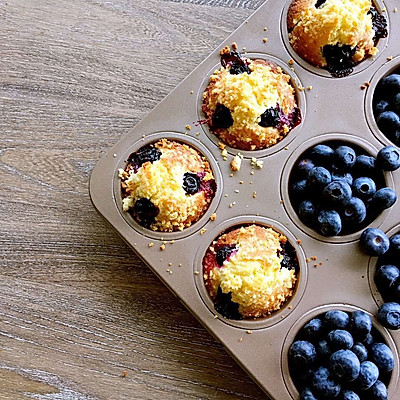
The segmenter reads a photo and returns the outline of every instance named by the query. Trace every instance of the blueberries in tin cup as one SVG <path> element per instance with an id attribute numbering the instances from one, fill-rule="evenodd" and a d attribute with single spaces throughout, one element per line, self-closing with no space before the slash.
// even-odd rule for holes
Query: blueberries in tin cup
<path id="1" fill-rule="evenodd" d="M 367 254 L 371 256 L 379 256 L 384 254 L 388 251 L 389 247 L 389 240 L 385 233 L 380 230 L 376 228 L 366 228 L 362 233 L 360 239 L 360 245 L 362 250 Z"/>
<path id="2" fill-rule="evenodd" d="M 362 154 L 362 155 L 357 156 L 356 161 L 354 166 L 354 170 L 361 176 L 370 176 L 375 174 L 376 172 L 376 161 L 375 157 L 370 156 Z"/>
<path id="3" fill-rule="evenodd" d="M 324 320 L 326 327 L 332 330 L 335 329 L 346 329 L 350 321 L 350 317 L 349 317 L 348 313 L 345 312 L 340 310 L 331 310 L 327 312 L 326 312 L 324 316 Z"/>
<path id="4" fill-rule="evenodd" d="M 382 343 L 375 343 L 371 345 L 370 352 L 370 356 L 372 361 L 376 364 L 380 371 L 385 373 L 393 371 L 394 365 L 394 357 L 392 352 L 386 344 Z"/>
<path id="5" fill-rule="evenodd" d="M 383 99 L 379 101 L 378 101 L 375 106 L 374 111 L 375 115 L 378 115 L 383 112 L 389 110 L 390 105 L 388 101 L 384 99 Z"/>
<path id="6" fill-rule="evenodd" d="M 386 136 L 391 137 L 400 127 L 400 118 L 395 112 L 391 111 L 385 111 L 381 113 L 377 117 L 376 121 L 379 128 Z"/>
<path id="7" fill-rule="evenodd" d="M 353 311 L 350 321 L 350 328 L 353 336 L 361 339 L 366 337 L 371 331 L 372 327 L 372 319 L 368 314 L 361 310 Z"/>
<path id="8" fill-rule="evenodd" d="M 308 159 L 303 159 L 298 162 L 296 170 L 302 177 L 306 177 L 308 174 L 315 166 L 312 160 Z"/>
<path id="9" fill-rule="evenodd" d="M 360 370 L 360 362 L 356 355 L 350 350 L 338 350 L 331 355 L 329 364 L 333 372 L 340 378 L 344 381 L 348 382 L 353 381 L 359 376 Z"/>
<path id="10" fill-rule="evenodd" d="M 382 265 L 376 270 L 375 277 L 375 281 L 378 287 L 383 290 L 387 291 L 393 287 L 399 279 L 400 275 L 400 271 L 397 266 L 393 265 Z"/>
<path id="11" fill-rule="evenodd" d="M 344 204 L 348 202 L 352 196 L 352 192 L 351 188 L 347 182 L 341 181 L 334 181 L 326 185 L 322 193 L 323 197 L 327 203 L 334 204 Z"/>
<path id="12" fill-rule="evenodd" d="M 319 336 L 321 335 L 323 328 L 323 324 L 320 318 L 315 318 L 306 323 L 302 329 L 302 331 L 305 337 L 309 338 L 309 340 L 311 340 L 315 339 Z"/>
<path id="13" fill-rule="evenodd" d="M 300 396 L 300 400 L 318 400 L 313 394 L 310 388 L 306 387 L 301 393 Z"/>
<path id="14" fill-rule="evenodd" d="M 377 380 L 374 385 L 370 388 L 367 394 L 368 396 L 368 400 L 388 400 L 388 396 L 387 389 L 385 384 L 379 380 Z"/>
<path id="15" fill-rule="evenodd" d="M 312 365 L 316 359 L 316 352 L 315 348 L 313 344 L 307 341 L 295 341 L 291 346 L 289 352 L 289 356 L 293 365 L 303 367 Z"/>
<path id="16" fill-rule="evenodd" d="M 394 234 L 390 239 L 390 248 L 391 252 L 395 255 L 400 255 L 400 234 Z"/>
<path id="17" fill-rule="evenodd" d="M 320 359 L 329 358 L 330 355 L 332 351 L 328 343 L 325 339 L 321 339 L 323 340 L 318 341 L 315 346 L 317 354 Z"/>
<path id="18" fill-rule="evenodd" d="M 322 189 L 323 187 L 331 182 L 331 175 L 329 171 L 325 168 L 323 167 L 314 167 L 309 173 L 307 179 L 307 183 L 309 188 L 312 189 Z"/>
<path id="19" fill-rule="evenodd" d="M 307 191 L 307 181 L 306 179 L 302 179 L 304 180 L 297 181 L 292 185 L 291 190 L 294 196 L 304 197 L 306 195 Z"/>
<path id="20" fill-rule="evenodd" d="M 309 200 L 304 200 L 304 201 L 300 203 L 298 211 L 299 216 L 302 221 L 307 224 L 313 224 L 316 217 L 316 208 L 315 208 L 313 203 Z"/>
<path id="21" fill-rule="evenodd" d="M 351 349 L 354 343 L 353 337 L 352 336 L 347 330 L 337 329 L 330 332 L 329 333 L 327 337 L 328 342 L 330 346 L 333 350 L 346 349 Z"/>
<path id="22" fill-rule="evenodd" d="M 382 304 L 378 311 L 378 319 L 381 324 L 385 327 L 389 329 L 396 330 L 400 329 L 400 304 L 396 302 L 390 302 Z"/>
<path id="23" fill-rule="evenodd" d="M 355 353 L 358 358 L 360 362 L 366 361 L 368 357 L 368 351 L 367 349 L 362 343 L 358 342 L 354 344 L 351 350 Z"/>
<path id="24" fill-rule="evenodd" d="M 355 383 L 356 383 L 357 387 L 364 391 L 365 390 L 369 389 L 377 380 L 379 376 L 379 370 L 378 368 L 373 362 L 369 361 L 365 361 L 360 364 L 360 366 L 359 375 Z"/>
<path id="25" fill-rule="evenodd" d="M 333 398 L 339 395 L 341 389 L 341 385 L 338 382 L 336 377 L 330 373 L 328 369 L 324 367 L 319 367 L 315 372 L 312 378 L 312 390 L 316 395 L 318 399 L 319 397 L 328 399 Z"/>
<path id="26" fill-rule="evenodd" d="M 319 164 L 320 165 L 331 165 L 333 158 L 335 152 L 334 151 L 331 147 L 326 145 L 321 144 L 313 147 L 311 151 L 310 156 L 314 161 L 314 162 Z"/>
<path id="27" fill-rule="evenodd" d="M 359 198 L 363 200 L 367 199 L 373 196 L 376 191 L 376 185 L 374 180 L 368 177 L 361 177 L 354 180 L 352 188 L 353 190 L 354 196 Z"/>
<path id="28" fill-rule="evenodd" d="M 367 214 L 367 210 L 364 202 L 360 199 L 356 197 L 353 197 L 344 205 L 342 213 L 342 219 L 343 223 L 354 224 L 352 223 L 359 224 L 365 220 Z"/>
<path id="29" fill-rule="evenodd" d="M 400 92 L 398 93 L 394 96 L 393 103 L 393 105 L 394 109 L 399 116 L 400 110 Z"/>
<path id="30" fill-rule="evenodd" d="M 380 212 L 386 209 L 391 207 L 396 201 L 397 200 L 397 196 L 396 192 L 392 189 L 387 187 L 379 189 L 375 192 L 371 199 L 371 204 L 373 208 L 374 206 L 375 212 Z"/>
<path id="31" fill-rule="evenodd" d="M 353 167 L 356 161 L 356 157 L 357 157 L 355 152 L 354 149 L 348 146 L 340 146 L 336 148 L 335 153 L 335 165 L 339 168 L 344 169 L 349 169 Z"/>
<path id="32" fill-rule="evenodd" d="M 360 400 L 360 397 L 354 392 L 350 390 L 344 390 L 341 392 L 341 396 L 338 398 L 341 400 Z"/>
<path id="33" fill-rule="evenodd" d="M 377 157 L 377 161 L 379 166 L 384 170 L 389 171 L 393 171 L 397 170 L 400 166 L 400 149 L 394 146 L 386 146 L 379 151 Z M 400 123 L 399 126 L 400 129 Z"/>
<path id="34" fill-rule="evenodd" d="M 338 212 L 334 210 L 322 210 L 318 215 L 317 219 L 318 223 L 318 229 L 320 233 L 324 236 L 335 236 L 339 234 L 342 228 L 342 224 L 340 216 Z"/>
<path id="35" fill-rule="evenodd" d="M 369 334 L 360 342 L 367 347 L 369 347 L 374 341 L 373 335 Z"/>
<path id="36" fill-rule="evenodd" d="M 396 93 L 400 92 L 400 75 L 398 74 L 390 74 L 381 80 L 379 85 L 382 90 L 391 95 L 393 95 Z"/>

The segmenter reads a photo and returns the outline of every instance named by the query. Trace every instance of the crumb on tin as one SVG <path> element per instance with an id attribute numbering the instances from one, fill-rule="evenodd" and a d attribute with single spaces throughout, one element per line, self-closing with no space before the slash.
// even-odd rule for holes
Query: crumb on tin
<path id="1" fill-rule="evenodd" d="M 264 37 L 263 39 L 263 43 L 266 43 L 268 40 L 268 38 Z"/>
<path id="2" fill-rule="evenodd" d="M 202 228 L 200 231 L 200 235 L 204 235 L 207 230 L 206 228 Z"/>
<path id="3" fill-rule="evenodd" d="M 255 198 L 257 197 L 257 195 L 256 191 L 253 191 L 253 193 L 252 197 Z"/>
<path id="4" fill-rule="evenodd" d="M 166 246 L 165 246 L 164 242 L 162 245 L 161 243 L 160 250 L 163 251 L 164 251 Z"/>
<path id="5" fill-rule="evenodd" d="M 212 213 L 214 214 L 211 214 L 210 219 L 211 221 L 215 221 L 216 219 L 216 213 Z"/>
<path id="6" fill-rule="evenodd" d="M 292 59 L 291 58 L 288 62 L 289 65 L 293 65 L 294 64 L 294 60 Z"/>
<path id="7" fill-rule="evenodd" d="M 246 330 L 247 335 L 248 334 L 252 334 L 253 333 L 252 330 Z"/>
<path id="8" fill-rule="evenodd" d="M 234 159 L 230 162 L 231 170 L 234 171 L 239 171 L 241 167 L 241 164 L 243 156 L 239 153 L 233 158 Z"/>
<path id="9" fill-rule="evenodd" d="M 150 248 L 154 246 L 154 244 L 155 243 L 151 242 L 148 244 L 148 248 L 149 246 Z"/>
<path id="10" fill-rule="evenodd" d="M 127 371 L 123 371 L 122 376 L 121 374 L 122 378 L 125 378 L 127 375 Z"/>
<path id="11" fill-rule="evenodd" d="M 299 239 L 296 240 L 297 244 L 301 245 L 299 244 L 301 244 L 301 240 Z"/>
<path id="12" fill-rule="evenodd" d="M 191 130 L 191 127 L 188 123 L 185 127 L 185 129 L 190 130 Z"/>
<path id="13" fill-rule="evenodd" d="M 387 61 L 389 61 L 393 60 L 393 56 L 388 56 L 387 59 Z"/>
<path id="14" fill-rule="evenodd" d="M 195 270 L 197 271 L 194 271 L 195 275 L 199 275 L 199 271 Z"/>

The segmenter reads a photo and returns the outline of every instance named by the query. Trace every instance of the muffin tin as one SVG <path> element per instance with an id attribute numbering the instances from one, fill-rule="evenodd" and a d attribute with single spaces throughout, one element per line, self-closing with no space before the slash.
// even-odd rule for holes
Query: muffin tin
<path id="1" fill-rule="evenodd" d="M 360 252 L 358 241 L 361 232 L 331 238 L 323 237 L 310 230 L 299 220 L 290 204 L 288 186 L 290 172 L 301 153 L 314 144 L 330 140 L 341 140 L 356 144 L 375 156 L 380 148 L 391 143 L 378 129 L 372 111 L 373 91 L 380 79 L 400 67 L 400 12 L 394 12 L 396 1 L 375 2 L 377 9 L 381 11 L 385 6 L 389 30 L 389 37 L 380 42 L 378 55 L 361 63 L 348 78 L 334 78 L 299 59 L 288 44 L 285 18 L 290 1 L 268 0 L 208 57 L 145 118 L 104 155 L 94 168 L 90 181 L 90 195 L 95 207 L 171 291 L 226 349 L 272 400 L 298 399 L 299 395 L 289 375 L 287 357 L 290 344 L 303 323 L 319 313 L 335 308 L 351 311 L 361 309 L 375 315 L 382 301 L 373 281 L 376 260 Z M 222 158 L 217 139 L 201 121 L 204 117 L 201 110 L 202 95 L 211 74 L 219 65 L 219 50 L 235 41 L 241 52 L 252 58 L 265 58 L 273 61 L 289 74 L 296 89 L 303 122 L 290 132 L 286 138 L 271 148 L 255 151 L 240 151 L 243 156 L 241 170 L 232 172 L 228 162 L 239 152 L 229 147 L 226 161 Z M 224 318 L 216 312 L 204 286 L 202 274 L 202 259 L 208 247 L 219 234 L 230 228 L 251 223 L 270 226 L 286 235 L 297 251 L 300 267 L 297 287 L 293 296 L 281 309 L 265 319 L 236 321 Z M 217 192 L 206 214 L 195 224 L 181 232 L 165 233 L 155 232 L 140 226 L 126 213 L 122 212 L 119 168 L 124 168 L 129 155 L 143 146 L 163 137 L 180 141 L 194 147 L 209 160 L 217 181 Z M 395 355 L 395 366 L 389 386 L 389 398 L 394 399 L 399 390 L 399 363 L 400 331 L 386 331 L 375 319 L 376 325 Z M 396 203 L 369 225 L 391 234 L 400 231 L 400 209 Z M 386 184 L 400 193 L 400 172 L 385 173 Z M 251 164 L 252 156 L 263 162 L 263 169 Z M 209 218 L 214 212 L 217 218 L 213 221 Z"/>

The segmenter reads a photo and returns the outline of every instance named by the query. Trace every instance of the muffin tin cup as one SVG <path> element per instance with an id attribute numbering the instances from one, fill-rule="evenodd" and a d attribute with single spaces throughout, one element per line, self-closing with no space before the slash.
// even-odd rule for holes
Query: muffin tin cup
<path id="1" fill-rule="evenodd" d="M 389 63 L 386 57 L 400 54 L 400 41 L 392 40 L 400 35 L 400 12 L 394 14 L 393 9 L 398 6 L 395 0 L 385 2 L 390 19 L 389 39 L 378 46 L 384 46 L 379 57 L 365 61 L 347 78 L 328 79 L 318 73 L 310 72 L 309 68 L 291 54 L 285 43 L 282 24 L 288 5 L 278 0 L 268 0 L 246 21 L 219 46 L 169 95 L 146 117 L 107 152 L 95 166 L 90 179 L 90 196 L 96 209 L 181 302 L 225 348 L 272 400 L 289 400 L 298 398 L 285 365 L 290 337 L 294 337 L 304 319 L 329 307 L 347 307 L 361 309 L 376 316 L 378 302 L 371 283 L 375 260 L 362 253 L 358 243 L 359 232 L 341 237 L 325 238 L 306 228 L 298 218 L 291 206 L 287 186 L 291 169 L 301 153 L 314 144 L 327 141 L 345 140 L 355 144 L 373 155 L 388 142 L 372 124 L 372 92 L 381 77 L 399 66 L 399 56 Z M 271 148 L 252 152 L 230 149 L 226 162 L 222 156 L 216 139 L 206 126 L 196 126 L 203 117 L 201 110 L 202 95 L 210 76 L 219 64 L 219 51 L 233 42 L 252 51 L 245 56 L 270 59 L 290 75 L 296 88 L 303 119 L 302 124 L 291 131 L 286 139 Z M 296 250 L 300 265 L 299 281 L 293 297 L 278 311 L 265 319 L 236 321 L 225 319 L 216 313 L 203 283 L 202 259 L 208 247 L 220 233 L 235 226 L 254 222 L 273 227 L 287 236 Z M 216 179 L 217 192 L 205 215 L 190 227 L 180 232 L 154 232 L 140 226 L 128 215 L 122 211 L 120 182 L 117 169 L 124 168 L 127 157 L 142 146 L 164 137 L 186 143 L 196 149 L 208 159 Z M 400 209 L 397 204 L 385 211 L 371 225 L 391 234 L 400 224 Z M 393 400 L 400 389 L 398 381 L 398 355 L 400 344 L 400 331 L 382 331 L 396 354 L 396 365 L 389 388 Z M 388 186 L 400 191 L 400 171 L 384 174 Z M 239 152 L 244 155 L 240 171 L 232 172 L 228 162 Z M 252 156 L 264 162 L 262 170 L 250 164 Z M 370 86 L 364 90 L 359 87 L 370 81 Z M 293 65 L 289 65 L 289 59 L 295 59 Z M 215 212 L 216 220 L 209 218 Z M 376 323 L 376 329 L 383 329 Z"/>
<path id="2" fill-rule="evenodd" d="M 289 216 L 295 224 L 307 234 L 320 241 L 332 243 L 343 243 L 358 240 L 362 231 L 369 226 L 374 227 L 379 227 L 390 213 L 391 208 L 385 210 L 373 221 L 369 225 L 364 227 L 358 231 L 347 235 L 330 237 L 326 237 L 321 235 L 313 229 L 304 224 L 299 218 L 292 205 L 289 194 L 289 187 L 290 175 L 301 155 L 313 146 L 330 141 L 339 141 L 351 145 L 355 145 L 361 148 L 370 155 L 376 157 L 378 150 L 367 141 L 362 138 L 350 134 L 340 133 L 326 133 L 322 135 L 314 137 L 300 145 L 289 157 L 283 171 L 281 182 L 281 193 L 284 203 L 285 209 Z M 395 189 L 393 179 L 391 173 L 384 173 L 385 179 L 387 187 Z"/>
<path id="3" fill-rule="evenodd" d="M 265 317 L 261 318 L 238 320 L 229 319 L 224 317 L 215 310 L 213 302 L 208 293 L 204 283 L 203 273 L 195 274 L 195 283 L 200 296 L 212 315 L 216 315 L 226 324 L 240 328 L 253 330 L 260 329 L 272 326 L 282 321 L 282 314 L 288 311 L 288 306 L 292 312 L 301 299 L 306 286 L 308 270 L 304 253 L 302 249 L 291 232 L 284 226 L 278 222 L 261 216 L 249 215 L 232 218 L 220 224 L 214 228 L 200 244 L 196 254 L 194 265 L 194 271 L 203 271 L 202 262 L 208 248 L 212 243 L 212 241 L 218 238 L 221 234 L 232 229 L 254 224 L 273 229 L 276 231 L 285 235 L 290 243 L 294 247 L 299 263 L 299 272 L 297 276 L 297 280 L 296 287 L 292 296 L 284 303 L 280 309 Z M 210 237 L 214 237 L 210 243 L 209 239 Z"/>
<path id="4" fill-rule="evenodd" d="M 290 394 L 292 399 L 298 399 L 298 392 L 290 376 L 288 355 L 290 346 L 294 341 L 296 336 L 304 324 L 313 318 L 332 310 L 338 309 L 347 312 L 353 312 L 359 310 L 366 312 L 366 310 L 353 305 L 337 303 L 338 304 L 327 304 L 316 307 L 305 313 L 301 318 L 297 320 L 289 330 L 285 338 L 281 354 L 282 354 L 282 377 Z M 398 383 L 399 367 L 399 357 L 395 343 L 389 332 L 379 324 L 375 318 L 370 314 L 373 319 L 373 326 L 383 338 L 385 342 L 393 352 L 395 364 L 388 387 L 389 398 L 394 400 L 395 389 Z"/>
<path id="5" fill-rule="evenodd" d="M 298 135 L 302 127 L 302 122 L 297 126 L 292 129 L 283 139 L 276 144 L 268 148 L 251 151 L 252 150 L 243 150 L 231 147 L 218 138 L 204 121 L 205 115 L 202 110 L 203 98 L 203 94 L 209 84 L 209 80 L 216 70 L 221 69 L 221 65 L 219 62 L 209 70 L 200 86 L 197 97 L 198 107 L 198 120 L 203 121 L 200 125 L 204 132 L 214 145 L 218 147 L 218 143 L 223 143 L 226 147 L 227 152 L 232 155 L 236 155 L 238 153 L 242 154 L 244 158 L 250 158 L 254 157 L 259 158 L 268 156 L 277 152 L 288 146 L 290 142 L 294 139 L 295 135 Z M 292 71 L 287 63 L 276 57 L 267 53 L 253 52 L 247 52 L 242 55 L 252 60 L 259 59 L 273 62 L 282 69 L 282 71 L 291 77 L 290 81 L 295 90 L 298 108 L 300 108 L 302 120 L 303 121 L 306 116 L 306 100 L 304 92 L 298 89 L 303 86 L 298 76 Z"/>

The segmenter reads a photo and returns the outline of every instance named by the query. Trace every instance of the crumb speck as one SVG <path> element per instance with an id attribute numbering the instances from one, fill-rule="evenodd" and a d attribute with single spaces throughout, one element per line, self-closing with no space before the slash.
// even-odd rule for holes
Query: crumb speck
<path id="1" fill-rule="evenodd" d="M 310 258 L 307 257 L 306 260 L 307 264 L 308 263 L 310 262 Z"/>
<path id="2" fill-rule="evenodd" d="M 242 342 L 243 340 L 243 338 L 242 337 L 238 339 L 238 342 Z"/>
<path id="3" fill-rule="evenodd" d="M 243 184 L 244 182 L 243 181 L 239 181 L 239 184 Z"/>
<path id="4" fill-rule="evenodd" d="M 297 244 L 301 245 L 299 244 L 301 244 L 301 240 L 299 239 L 296 240 Z"/>
<path id="5" fill-rule="evenodd" d="M 154 246 L 154 244 L 155 243 L 151 242 L 148 244 L 148 248 L 149 246 L 150 248 Z"/>
<path id="6" fill-rule="evenodd" d="M 216 213 L 213 213 L 210 217 L 210 219 L 211 221 L 215 221 L 216 219 Z"/>
<path id="7" fill-rule="evenodd" d="M 241 164 L 243 156 L 239 153 L 233 158 L 234 159 L 230 162 L 231 170 L 234 171 L 239 171 L 241 167 Z"/>
<path id="8" fill-rule="evenodd" d="M 218 319 L 218 315 L 214 315 L 214 319 Z"/>
<path id="9" fill-rule="evenodd" d="M 247 334 L 251 334 L 254 333 L 250 330 L 247 330 L 246 332 Z"/>
<path id="10" fill-rule="evenodd" d="M 361 90 L 365 90 L 366 88 L 366 86 L 364 85 L 362 85 L 360 86 Z"/>
<path id="11" fill-rule="evenodd" d="M 232 208 L 233 207 L 233 203 L 230 203 L 229 206 L 229 208 Z"/>
<path id="12" fill-rule="evenodd" d="M 160 250 L 163 251 L 165 250 L 165 244 L 163 244 L 160 246 Z"/>
<path id="13" fill-rule="evenodd" d="M 250 174 L 253 175 L 254 175 L 254 171 L 251 171 Z"/>
<path id="14" fill-rule="evenodd" d="M 204 235 L 207 230 L 206 228 L 202 228 L 200 231 L 200 235 Z"/>
<path id="15" fill-rule="evenodd" d="M 237 50 L 238 47 L 237 46 L 236 42 L 233 42 L 232 45 L 231 44 L 233 50 Z"/>
<path id="16" fill-rule="evenodd" d="M 312 90 L 312 86 L 311 85 L 307 87 L 307 90 L 311 91 Z"/>
<path id="17" fill-rule="evenodd" d="M 228 153 L 226 149 L 224 149 L 221 151 L 221 155 L 224 159 L 226 162 L 226 158 L 228 154 Z"/>
<path id="18" fill-rule="evenodd" d="M 194 271 L 195 275 L 199 275 L 199 271 L 195 271 L 195 273 Z"/>
<path id="19" fill-rule="evenodd" d="M 264 31 L 267 31 L 269 29 L 266 27 L 264 27 Z"/>
<path id="20" fill-rule="evenodd" d="M 185 129 L 190 130 L 191 130 L 191 126 L 187 124 L 185 127 Z"/>
<path id="21" fill-rule="evenodd" d="M 124 379 L 127 375 L 127 371 L 123 371 L 122 376 Z"/>
<path id="22" fill-rule="evenodd" d="M 293 65 L 294 64 L 294 60 L 292 59 L 291 58 L 288 62 L 289 65 Z"/>
<path id="23" fill-rule="evenodd" d="M 391 61 L 393 58 L 393 56 L 390 56 L 386 58 L 388 59 L 386 60 Z"/>
<path id="24" fill-rule="evenodd" d="M 192 90 L 191 89 L 190 94 L 193 94 L 195 92 Z"/>
<path id="25" fill-rule="evenodd" d="M 268 40 L 268 38 L 263 38 L 263 42 L 266 43 Z"/>
<path id="26" fill-rule="evenodd" d="M 255 198 L 257 197 L 257 195 L 256 191 L 253 191 L 253 193 L 252 197 Z"/>

